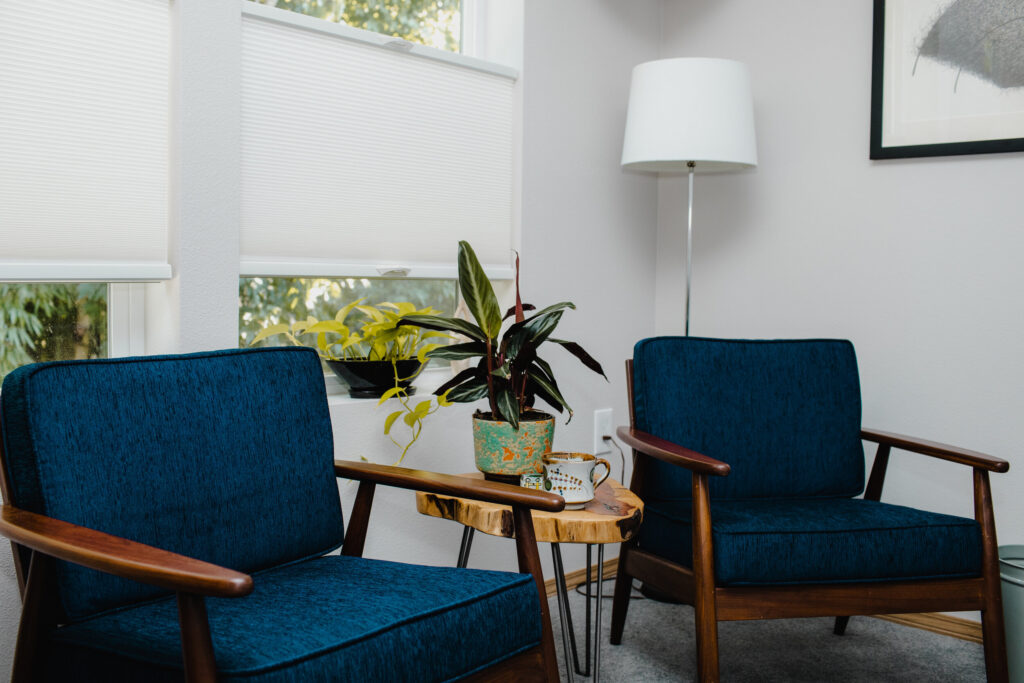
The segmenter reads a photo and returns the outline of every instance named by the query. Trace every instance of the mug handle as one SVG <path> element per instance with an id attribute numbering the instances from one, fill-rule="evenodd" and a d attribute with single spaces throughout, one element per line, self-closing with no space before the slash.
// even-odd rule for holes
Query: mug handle
<path id="1" fill-rule="evenodd" d="M 591 478 L 593 482 L 593 473 L 598 465 L 604 465 L 606 471 L 602 477 L 597 482 L 593 484 L 595 491 L 610 475 L 611 470 L 610 465 L 607 460 L 599 458 L 595 462 L 595 466 L 591 473 Z"/>

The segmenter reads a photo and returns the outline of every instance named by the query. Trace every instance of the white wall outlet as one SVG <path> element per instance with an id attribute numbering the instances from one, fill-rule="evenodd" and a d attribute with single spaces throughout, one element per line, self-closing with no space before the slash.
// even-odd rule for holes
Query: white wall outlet
<path id="1" fill-rule="evenodd" d="M 613 436 L 613 410 L 609 408 L 594 410 L 594 442 L 593 453 L 596 455 L 611 452 L 611 445 L 602 438 L 607 435 Z"/>

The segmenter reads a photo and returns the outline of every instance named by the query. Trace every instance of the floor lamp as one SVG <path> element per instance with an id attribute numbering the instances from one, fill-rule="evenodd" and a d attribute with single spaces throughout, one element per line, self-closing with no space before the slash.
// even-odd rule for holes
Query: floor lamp
<path id="1" fill-rule="evenodd" d="M 748 70 L 744 64 L 732 60 L 699 58 L 673 58 L 642 63 L 633 68 L 622 157 L 622 168 L 653 172 L 689 172 L 686 262 L 685 334 L 689 337 L 694 174 L 730 171 L 753 167 L 757 164 L 752 97 Z"/>

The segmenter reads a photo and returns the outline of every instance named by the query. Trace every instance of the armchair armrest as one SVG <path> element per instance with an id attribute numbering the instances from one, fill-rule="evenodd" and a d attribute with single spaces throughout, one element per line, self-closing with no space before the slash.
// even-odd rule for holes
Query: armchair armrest
<path id="1" fill-rule="evenodd" d="M 477 480 L 458 476 L 405 468 L 352 461 L 335 461 L 335 472 L 337 476 L 356 480 L 373 482 L 396 487 L 473 499 L 505 505 L 517 505 L 532 509 L 554 512 L 564 510 L 565 502 L 561 496 L 545 492 L 497 482 Z"/>
<path id="2" fill-rule="evenodd" d="M 726 463 L 633 428 L 620 426 L 616 433 L 627 445 L 647 455 L 671 464 L 676 465 L 700 474 L 719 476 L 727 476 L 731 470 L 730 465 Z"/>
<path id="3" fill-rule="evenodd" d="M 904 450 L 910 451 L 969 466 L 974 468 L 1001 473 L 1007 472 L 1010 466 L 1007 461 L 978 452 L 959 448 L 939 443 L 902 435 L 871 429 L 862 429 L 860 435 L 862 439 Z"/>
<path id="4" fill-rule="evenodd" d="M 0 507 L 0 534 L 19 544 L 44 554 L 107 573 L 180 592 L 217 597 L 235 597 L 247 595 L 252 591 L 253 583 L 250 576 L 230 569 L 95 530 L 27 511 L 6 504 Z"/>

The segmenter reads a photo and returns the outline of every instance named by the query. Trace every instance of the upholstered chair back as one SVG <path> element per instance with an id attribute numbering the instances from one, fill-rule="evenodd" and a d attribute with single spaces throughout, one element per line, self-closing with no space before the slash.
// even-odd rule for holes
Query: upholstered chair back
<path id="1" fill-rule="evenodd" d="M 249 573 L 318 555 L 338 547 L 343 539 L 343 523 L 333 465 L 333 442 L 321 366 L 316 353 L 309 349 L 287 348 L 202 353 L 182 356 L 60 362 L 25 366 L 6 376 L 0 396 L 8 501 L 18 507 Z M 61 562 L 57 569 L 60 603 L 70 621 L 164 594 L 160 589 Z"/>
<path id="2" fill-rule="evenodd" d="M 661 337 L 642 340 L 635 345 L 633 363 L 633 393 L 635 425 L 638 429 L 731 464 L 729 476 L 709 478 L 712 499 L 851 497 L 860 493 L 864 484 L 864 456 L 860 439 L 861 407 L 857 363 L 851 343 L 838 340 L 757 341 L 725 340 L 684 337 Z M 644 478 L 649 484 L 643 497 L 658 500 L 689 499 L 692 493 L 689 472 L 652 459 L 656 474 Z"/>

